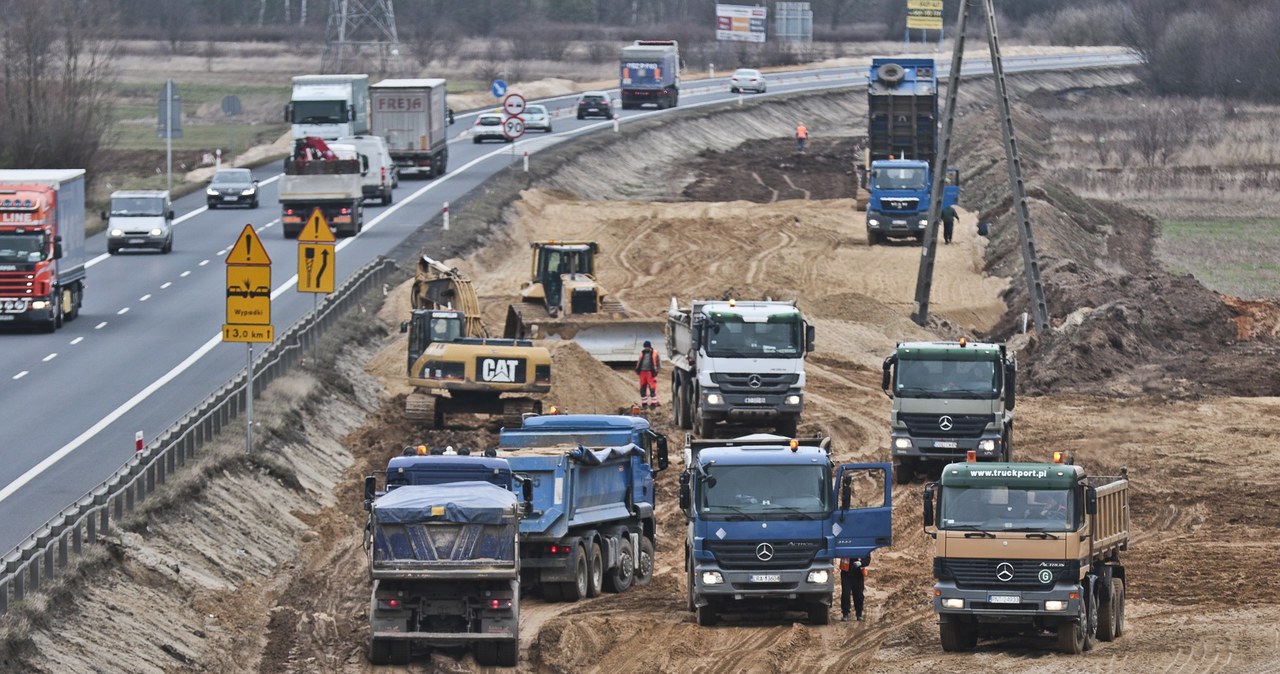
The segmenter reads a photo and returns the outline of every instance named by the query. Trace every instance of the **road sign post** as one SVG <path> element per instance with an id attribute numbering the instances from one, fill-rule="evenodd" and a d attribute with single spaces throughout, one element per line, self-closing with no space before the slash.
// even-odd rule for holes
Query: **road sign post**
<path id="1" fill-rule="evenodd" d="M 274 334 L 271 319 L 271 260 L 252 225 L 248 223 L 226 257 L 226 322 L 223 327 L 223 342 L 245 342 L 247 347 L 246 404 L 246 453 L 253 450 L 253 414 L 252 409 L 254 386 L 253 349 L 252 344 L 256 342 L 273 342 Z"/>

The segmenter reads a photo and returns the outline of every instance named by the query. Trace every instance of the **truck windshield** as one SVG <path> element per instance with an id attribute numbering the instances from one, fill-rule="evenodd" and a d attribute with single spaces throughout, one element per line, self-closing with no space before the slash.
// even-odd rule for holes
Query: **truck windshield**
<path id="1" fill-rule="evenodd" d="M 873 171 L 873 187 L 880 190 L 917 190 L 926 188 L 926 170 L 921 166 L 920 168 L 880 168 Z"/>
<path id="2" fill-rule="evenodd" d="M 42 234 L 14 234 L 0 233 L 0 263 L 22 263 L 37 262 L 45 260 L 46 248 L 44 244 L 44 238 Z"/>
<path id="3" fill-rule="evenodd" d="M 340 100 L 332 101 L 293 101 L 293 116 L 292 123 L 299 124 L 335 124 L 345 122 L 345 102 Z"/>
<path id="4" fill-rule="evenodd" d="M 1013 488 L 1002 486 L 980 487 L 961 487 L 945 486 L 942 491 L 938 523 L 940 529 L 998 531 L 1071 531 L 1075 529 L 1075 505 L 1071 489 L 1043 489 Z"/>
<path id="5" fill-rule="evenodd" d="M 822 516 L 830 511 L 830 469 L 824 465 L 756 465 L 718 466 L 712 465 L 707 470 L 708 479 L 704 480 L 699 491 L 699 512 L 706 516 L 743 517 L 754 519 L 762 515 L 781 517 L 794 514 Z"/>
<path id="6" fill-rule="evenodd" d="M 999 396 L 1000 385 L 999 372 L 994 361 L 908 360 L 900 360 L 897 365 L 895 379 L 895 395 L 904 398 L 950 398 L 993 399 Z"/>
<path id="7" fill-rule="evenodd" d="M 748 323 L 733 321 L 719 323 L 709 322 L 704 343 L 708 357 L 721 357 L 738 358 L 761 357 L 796 356 L 802 353 L 803 332 L 801 322 Z"/>
<path id="8" fill-rule="evenodd" d="M 164 216 L 164 200 L 156 197 L 116 197 L 111 200 L 110 216 L 115 217 L 154 216 Z"/>

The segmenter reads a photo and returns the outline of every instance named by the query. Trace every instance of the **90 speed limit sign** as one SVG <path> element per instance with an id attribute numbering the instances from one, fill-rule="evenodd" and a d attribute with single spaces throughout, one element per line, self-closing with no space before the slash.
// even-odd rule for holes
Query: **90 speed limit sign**
<path id="1" fill-rule="evenodd" d="M 521 137 L 525 132 L 525 124 L 523 118 L 516 116 L 512 116 L 505 119 L 503 123 L 503 130 L 506 137 L 511 140 Z"/>

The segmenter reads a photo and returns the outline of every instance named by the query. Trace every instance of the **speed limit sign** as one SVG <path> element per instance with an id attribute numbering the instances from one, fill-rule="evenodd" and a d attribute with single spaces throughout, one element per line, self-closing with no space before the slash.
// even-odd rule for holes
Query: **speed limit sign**
<path id="1" fill-rule="evenodd" d="M 505 119 L 503 123 L 503 130 L 506 137 L 511 140 L 517 139 L 523 135 L 525 131 L 525 124 L 523 118 L 516 116 L 512 116 Z"/>

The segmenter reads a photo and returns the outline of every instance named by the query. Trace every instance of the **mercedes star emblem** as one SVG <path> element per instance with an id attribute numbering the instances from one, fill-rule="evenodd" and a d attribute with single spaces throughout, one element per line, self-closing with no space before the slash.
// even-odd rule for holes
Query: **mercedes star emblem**
<path id="1" fill-rule="evenodd" d="M 1015 574 L 1013 565 L 1008 562 L 1000 562 L 996 568 L 996 575 L 997 579 L 1003 582 L 1008 582 L 1012 580 Z"/>
<path id="2" fill-rule="evenodd" d="M 749 376 L 747 382 L 750 388 L 755 389 L 760 388 L 762 384 L 762 380 L 760 376 L 754 374 Z"/>
<path id="3" fill-rule="evenodd" d="M 756 549 L 756 556 L 760 561 L 767 562 L 773 558 L 775 553 L 773 546 L 768 543 L 760 543 Z"/>
<path id="4" fill-rule="evenodd" d="M 952 429 L 954 425 L 953 419 L 949 416 L 944 415 L 939 418 L 939 428 L 944 431 L 948 431 Z"/>

